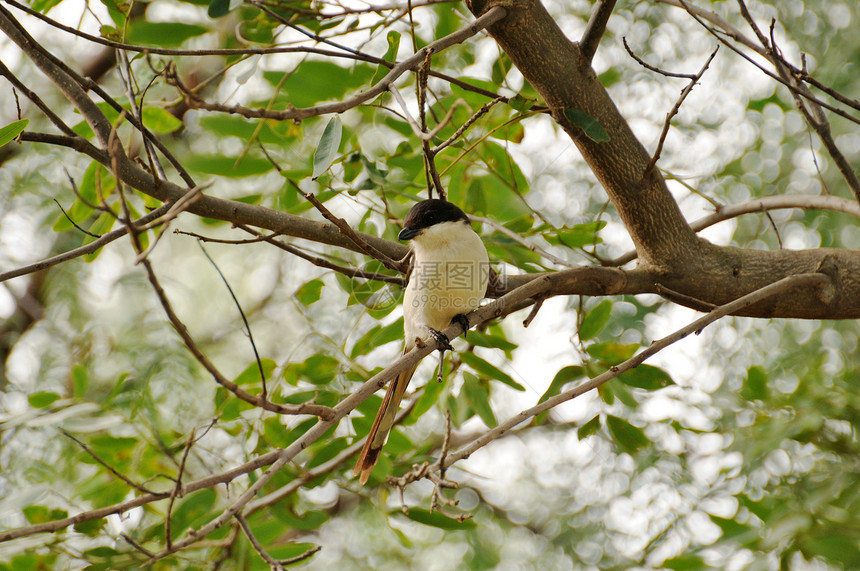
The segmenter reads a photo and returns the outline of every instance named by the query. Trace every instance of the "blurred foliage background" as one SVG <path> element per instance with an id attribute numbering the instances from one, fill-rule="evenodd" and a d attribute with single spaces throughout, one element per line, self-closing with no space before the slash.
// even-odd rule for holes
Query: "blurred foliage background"
<path id="1" fill-rule="evenodd" d="M 595 375 L 694 318 L 695 313 L 650 295 L 626 298 L 549 300 L 528 330 L 519 314 L 460 339 L 445 383 L 415 387 L 412 412 L 392 435 L 368 488 L 351 480 L 352 458 L 346 450 L 365 434 L 381 399 L 373 396 L 274 478 L 264 491 L 274 494 L 334 458 L 334 467 L 248 518 L 255 535 L 274 557 L 288 558 L 323 548 L 297 565 L 311 569 L 387 567 L 426 569 L 850 569 L 860 567 L 860 421 L 858 323 L 730 318 L 668 349 L 652 361 L 487 446 L 449 471 L 462 522 L 429 511 L 432 486 L 426 481 L 408 487 L 402 501 L 383 479 L 439 454 L 446 410 L 451 410 L 455 445 L 568 385 Z M 197 364 L 170 326 L 126 239 L 93 255 L 6 282 L 0 294 L 0 532 L 122 502 L 138 493 L 94 459 L 93 454 L 142 487 L 171 488 L 192 430 L 197 437 L 184 466 L 184 482 L 221 472 L 296 440 L 315 421 L 263 412 L 232 397 Z M 179 76 L 209 102 L 277 110 L 342 100 L 378 81 L 387 69 L 378 63 L 303 53 L 221 56 L 129 54 L 136 87 L 145 91 L 144 120 L 210 194 L 319 218 L 299 191 L 311 191 L 357 229 L 396 241 L 397 222 L 427 187 L 422 146 L 389 93 L 340 115 L 336 126 L 327 115 L 293 123 L 188 109 L 159 73 L 171 59 Z M 219 369 L 250 392 L 260 392 L 258 367 L 235 304 L 215 269 L 220 268 L 242 306 L 268 375 L 271 399 L 333 405 L 400 352 L 399 287 L 338 276 L 265 244 L 201 243 L 187 234 L 165 233 L 150 257 L 183 321 Z M 473 215 L 497 270 L 516 274 L 613 259 L 632 247 L 621 222 L 572 144 L 537 107 L 536 95 L 490 38 L 478 36 L 434 55 L 431 69 L 511 100 L 493 107 L 436 159 L 450 199 Z M 784 89 L 724 48 L 675 118 L 660 163 L 684 212 L 692 221 L 723 205 L 779 194 L 852 196 Z M 464 5 L 452 2 L 391 6 L 313 1 L 225 6 L 222 2 L 32 0 L 30 8 L 92 34 L 135 44 L 200 49 L 314 45 L 337 52 L 320 37 L 394 62 L 471 20 Z M 98 235 L 110 230 L 114 219 L 87 206 L 101 194 L 117 205 L 111 173 L 68 148 L 10 142 L 1 151 L 0 272 L 91 242 L 70 221 Z M 622 48 L 621 37 L 647 62 L 673 72 L 695 72 L 717 41 L 679 8 L 646 1 L 618 3 L 594 61 L 595 70 L 646 147 L 654 148 L 666 114 L 684 84 L 641 68 Z M 166 501 L 114 516 L 0 544 L 0 569 L 133 569 L 148 559 L 135 545 L 157 552 L 164 545 Z M 860 85 L 860 12 L 854 2 L 790 1 L 749 3 L 763 29 L 775 18 L 774 36 L 789 60 L 798 64 L 801 52 L 815 77 L 851 97 Z M 717 244 L 751 248 L 860 247 L 860 225 L 848 214 L 798 209 L 743 215 L 702 233 Z M 267 569 L 240 531 L 227 525 L 186 551 L 155 563 L 157 569 Z M 14 12 L 46 47 L 92 75 L 121 103 L 128 104 L 116 67 L 99 76 L 94 69 L 111 51 Z M 492 98 L 433 76 L 428 81 L 427 123 L 434 125 L 462 100 L 432 143 L 442 142 Z M 220 514 L 259 473 L 177 499 L 170 521 L 173 539 Z M 93 137 L 76 113 L 9 41 L 1 41 L 0 59 L 79 133 Z M 546 6 L 571 39 L 581 37 L 592 3 L 546 1 Z M 51 131 L 41 114 L 5 83 L 2 125 L 26 116 L 29 131 Z M 249 238 L 224 223 L 181 214 L 173 228 L 225 240 Z M 295 246 L 348 266 L 379 270 L 378 264 L 351 252 L 295 240 Z M 860 157 L 857 126 L 833 116 L 834 139 L 854 165 Z M 340 131 L 326 171 L 313 180 L 315 152 Z M 736 2 L 699 3 L 744 30 Z M 414 110 L 416 77 L 407 73 L 396 83 Z M 155 204 L 137 194 L 129 202 L 139 215 Z M 431 379 L 434 363 L 424 363 L 415 379 Z M 131 147 L 138 140 L 124 127 L 118 132 Z"/>

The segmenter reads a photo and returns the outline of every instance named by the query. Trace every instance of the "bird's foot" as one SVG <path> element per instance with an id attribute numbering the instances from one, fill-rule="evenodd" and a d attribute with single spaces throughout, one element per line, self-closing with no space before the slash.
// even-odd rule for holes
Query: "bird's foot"
<path id="1" fill-rule="evenodd" d="M 469 318 L 464 314 L 457 314 L 452 318 L 452 322 L 457 324 L 461 326 L 463 330 L 463 335 L 466 339 L 466 335 L 470 327 Z"/>
<path id="2" fill-rule="evenodd" d="M 452 351 L 454 349 L 450 342 L 450 340 L 443 332 L 436 330 L 432 328 L 428 328 L 431 335 L 435 340 L 439 346 L 439 350 L 443 352 L 447 350 Z"/>

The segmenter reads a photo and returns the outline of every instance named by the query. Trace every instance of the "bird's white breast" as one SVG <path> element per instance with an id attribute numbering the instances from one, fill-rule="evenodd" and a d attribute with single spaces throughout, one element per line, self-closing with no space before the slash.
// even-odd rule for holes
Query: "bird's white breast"
<path id="1" fill-rule="evenodd" d="M 411 241 L 415 256 L 413 269 L 404 297 L 405 332 L 407 343 L 411 344 L 416 336 L 426 337 L 428 327 L 441 331 L 448 326 L 455 315 L 468 313 L 477 308 L 486 290 L 489 273 L 489 260 L 484 244 L 468 223 L 459 221 L 437 224 L 426 229 Z"/>

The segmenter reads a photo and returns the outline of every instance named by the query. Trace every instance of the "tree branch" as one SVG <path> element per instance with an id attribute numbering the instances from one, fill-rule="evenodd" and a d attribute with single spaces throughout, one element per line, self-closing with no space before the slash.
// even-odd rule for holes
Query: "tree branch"
<path id="1" fill-rule="evenodd" d="M 724 316 L 741 313 L 749 307 L 794 288 L 825 288 L 831 285 L 831 278 L 823 273 L 810 273 L 787 277 L 722 306 L 665 337 L 652 342 L 645 350 L 602 374 L 527 409 L 499 424 L 456 452 L 448 455 L 444 461 L 438 461 L 435 470 L 449 467 L 457 461 L 468 458 L 473 453 L 530 418 L 555 407 L 562 403 L 577 397 L 636 367 L 661 350 L 693 333 L 698 333 L 708 325 Z"/>
<path id="2" fill-rule="evenodd" d="M 585 64 L 590 65 L 600 41 L 603 36 L 608 21 L 616 3 L 616 0 L 597 0 L 579 44 Z"/>
<path id="3" fill-rule="evenodd" d="M 237 105 L 230 106 L 208 103 L 199 98 L 196 94 L 182 85 L 177 76 L 173 75 L 170 79 L 184 95 L 189 106 L 201 109 L 236 114 L 249 118 L 262 118 L 282 120 L 301 120 L 326 114 L 341 113 L 364 103 L 387 91 L 399 77 L 408 71 L 413 71 L 419 68 L 428 53 L 436 53 L 446 48 L 466 40 L 488 26 L 503 19 L 508 11 L 504 7 L 498 6 L 484 14 L 466 27 L 430 43 L 405 60 L 393 66 L 385 76 L 368 89 L 342 101 L 322 104 L 306 108 L 292 108 L 284 110 L 251 109 Z"/>

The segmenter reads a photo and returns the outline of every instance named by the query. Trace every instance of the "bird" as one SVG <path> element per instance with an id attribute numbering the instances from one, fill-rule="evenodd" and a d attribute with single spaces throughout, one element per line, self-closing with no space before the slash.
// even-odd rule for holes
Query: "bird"
<path id="1" fill-rule="evenodd" d="M 464 331 L 469 327 L 464 315 L 478 308 L 486 292 L 490 271 L 488 255 L 480 236 L 474 231 L 466 214 L 453 203 L 440 199 L 428 199 L 416 203 L 408 213 L 398 239 L 410 241 L 413 261 L 404 295 L 403 307 L 404 319 L 404 354 L 431 335 L 448 345 L 448 340 L 440 332 L 456 321 L 462 324 Z M 393 426 L 400 403 L 417 366 L 399 374 L 390 384 L 358 459 L 354 472 L 362 485 L 366 483 Z"/>

